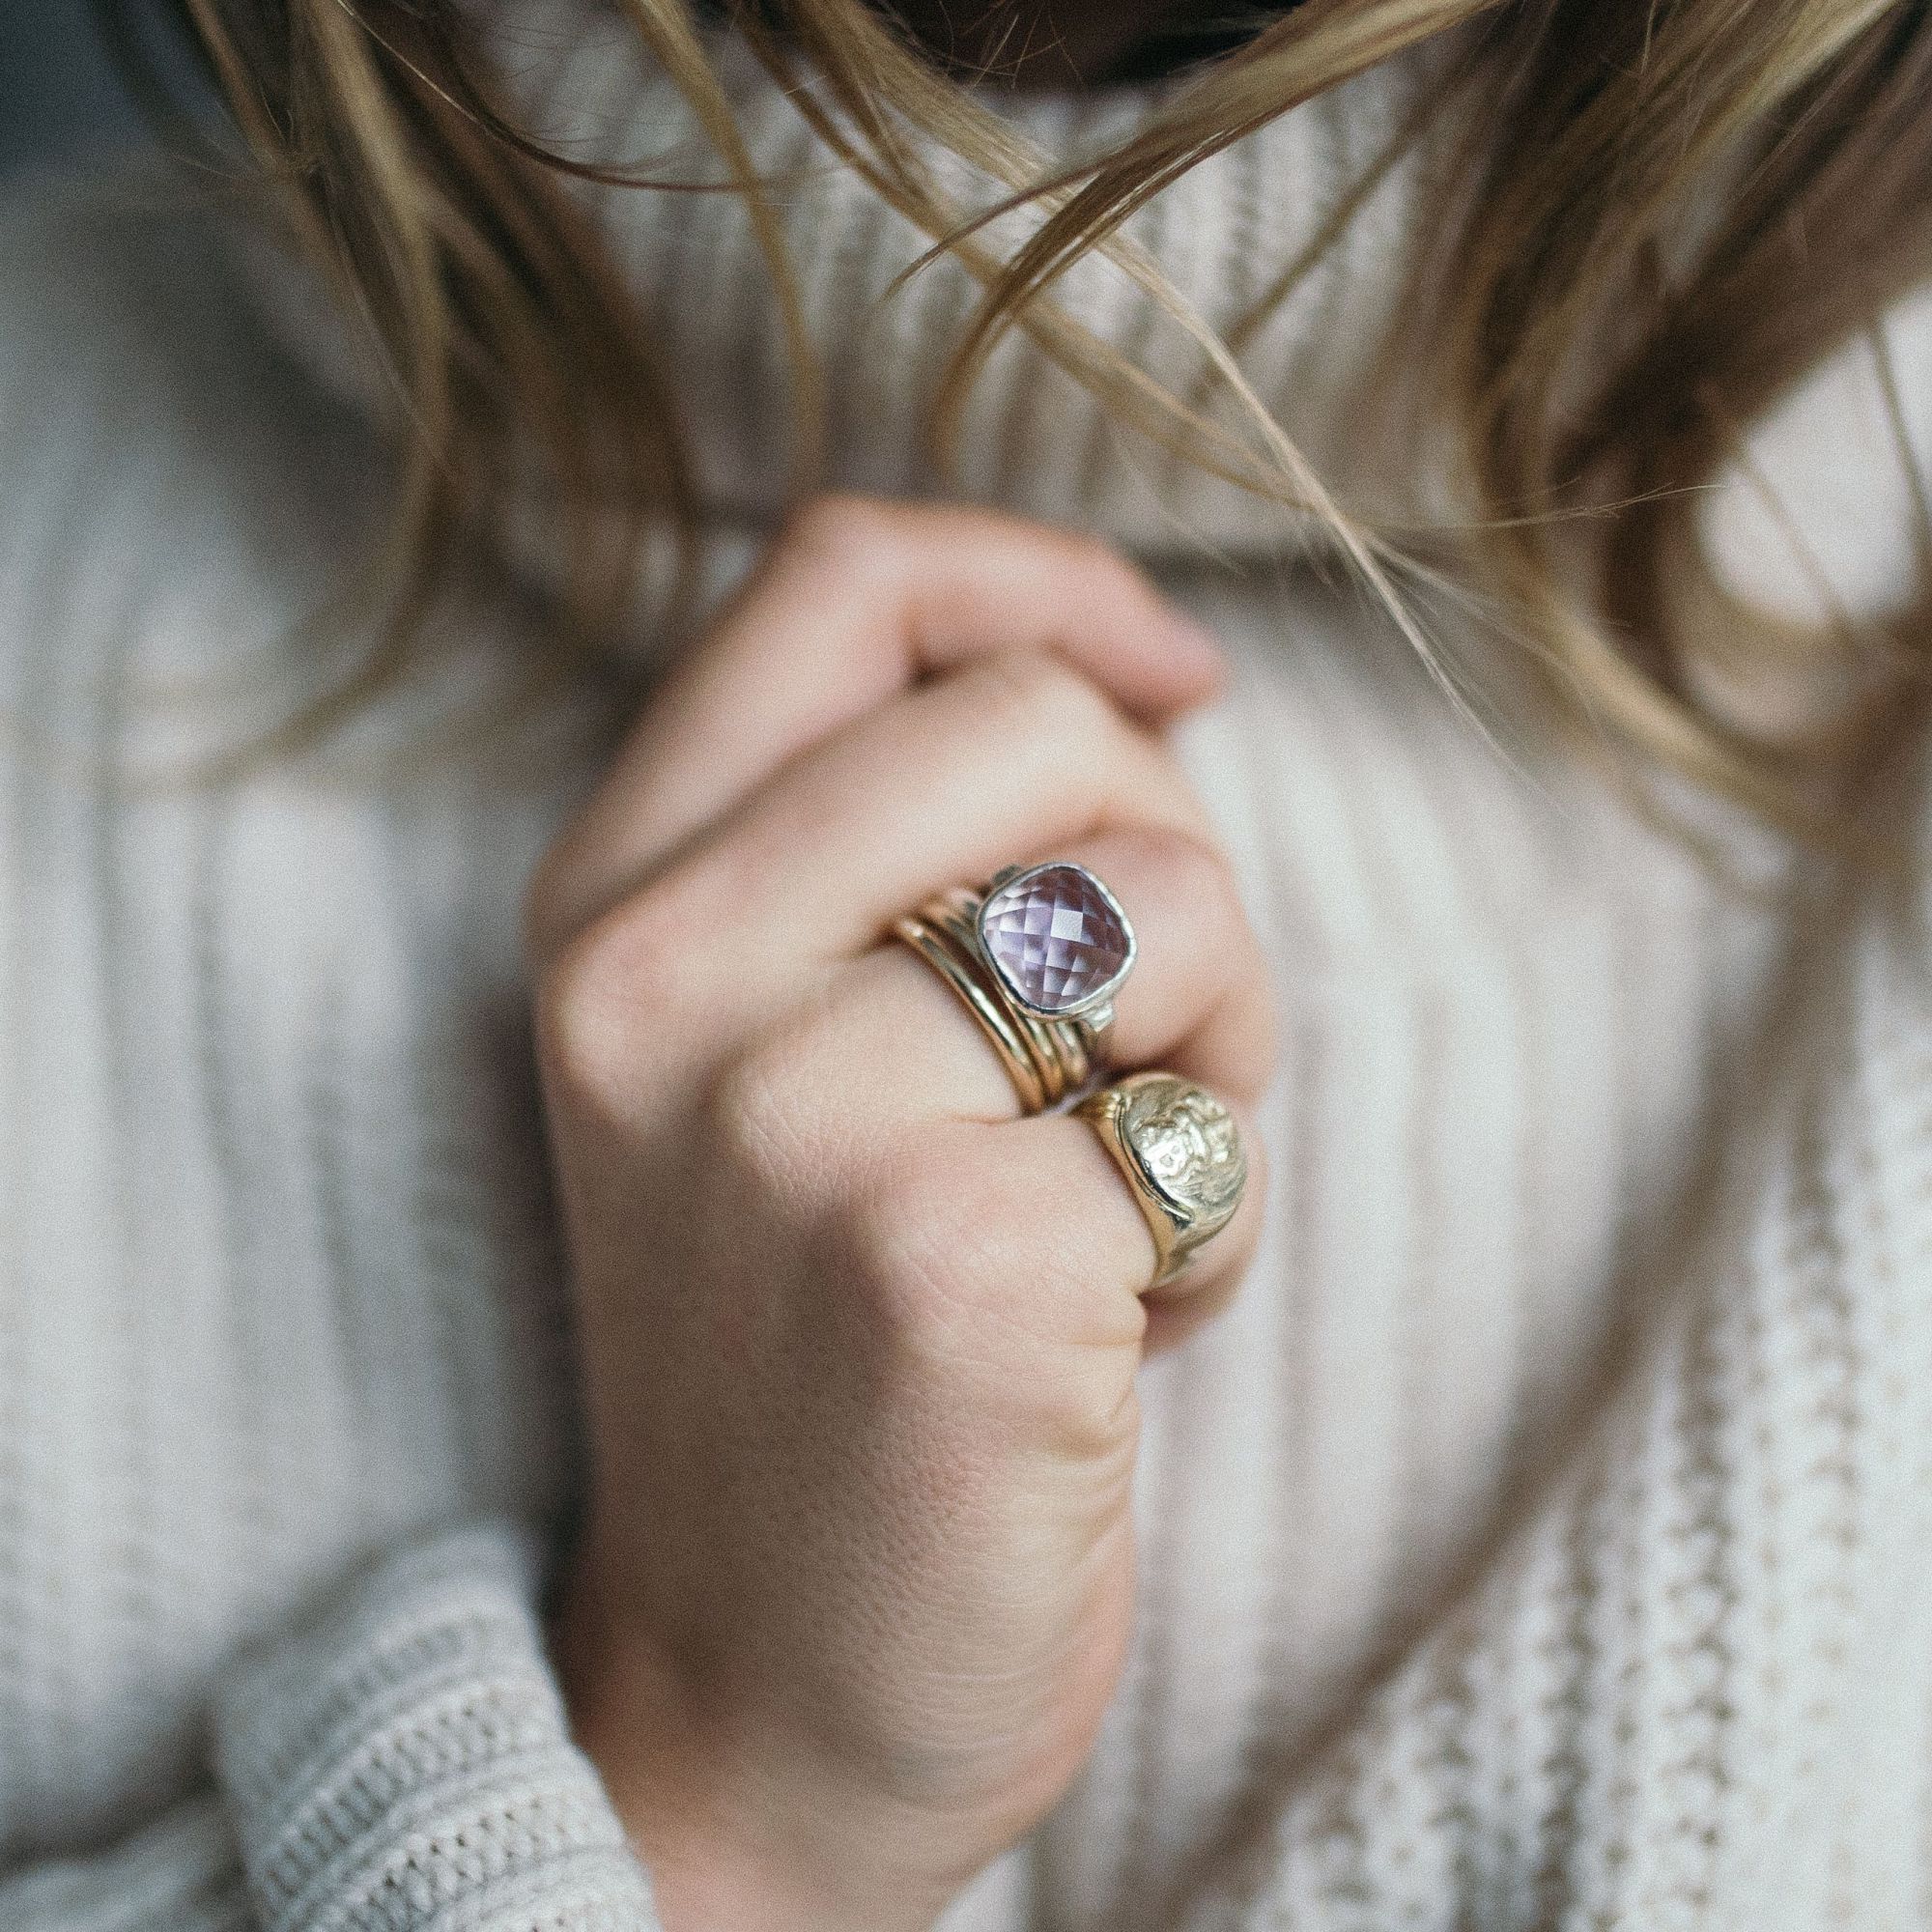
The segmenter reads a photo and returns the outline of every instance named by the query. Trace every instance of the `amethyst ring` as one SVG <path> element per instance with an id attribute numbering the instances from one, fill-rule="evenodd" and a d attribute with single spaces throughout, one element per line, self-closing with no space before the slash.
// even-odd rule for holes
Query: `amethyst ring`
<path id="1" fill-rule="evenodd" d="M 1133 967 L 1138 946 L 1129 921 L 1114 895 L 1091 870 L 1073 862 L 1055 861 L 1024 868 L 1009 867 L 995 875 L 976 911 L 975 923 L 978 944 L 1009 996 L 1024 1009 L 1043 1019 L 1077 1022 L 1094 1041 L 1112 1025 L 1114 996 Z"/>
<path id="2" fill-rule="evenodd" d="M 1137 947 L 1130 923 L 1117 899 L 1089 869 L 1072 862 L 1055 861 L 998 872 L 981 894 L 955 887 L 896 923 L 894 931 L 933 968 L 969 1009 L 998 1053 L 1027 1113 L 1039 1113 L 1090 1089 L 1098 1075 L 1118 990 L 1133 965 Z"/>

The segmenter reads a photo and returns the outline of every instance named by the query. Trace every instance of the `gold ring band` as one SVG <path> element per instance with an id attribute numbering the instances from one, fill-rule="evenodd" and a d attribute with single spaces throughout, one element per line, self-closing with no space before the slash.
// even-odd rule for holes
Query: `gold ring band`
<path id="1" fill-rule="evenodd" d="M 956 994 L 980 1025 L 994 1047 L 1017 1094 L 1024 1111 L 1033 1115 L 1043 1111 L 1049 1104 L 1039 1067 L 1015 1020 L 944 931 L 918 915 L 908 915 L 895 923 L 895 933 L 920 955 Z"/>
<path id="2" fill-rule="evenodd" d="M 1226 1106 L 1200 1084 L 1162 1071 L 1132 1073 L 1080 1101 L 1075 1111 L 1088 1120 L 1125 1179 L 1147 1224 L 1155 1248 L 1156 1267 L 1149 1288 L 1160 1288 L 1185 1270 L 1203 1246 L 1227 1225 L 1237 1209 L 1246 1181 L 1246 1159 L 1239 1129 Z"/>
<path id="3" fill-rule="evenodd" d="M 1131 926 L 1114 895 L 1086 868 L 1072 862 L 1056 861 L 1000 871 L 981 893 L 958 886 L 941 893 L 896 922 L 892 930 L 936 971 L 979 1022 L 1009 1074 L 1024 1112 L 1035 1115 L 1090 1090 L 1103 1062 L 1103 1040 L 1113 1018 L 1113 995 L 1132 965 L 1137 948 Z"/>
<path id="4" fill-rule="evenodd" d="M 1001 1006 L 1024 1036 L 1052 1105 L 1067 1094 L 1086 1088 L 1094 1075 L 1096 1060 L 1091 1035 L 1082 1032 L 1078 1021 L 1042 1019 L 1007 998 L 992 976 L 985 974 L 975 923 L 980 897 L 955 887 L 922 908 L 922 916 L 940 925 L 967 957 L 980 963 L 980 969 Z"/>

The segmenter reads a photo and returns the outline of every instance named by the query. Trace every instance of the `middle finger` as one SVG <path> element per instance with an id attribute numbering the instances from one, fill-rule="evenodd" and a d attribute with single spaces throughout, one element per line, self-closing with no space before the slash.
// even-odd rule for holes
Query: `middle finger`
<path id="1" fill-rule="evenodd" d="M 740 1005 L 789 991 L 810 971 L 867 951 L 890 921 L 947 885 L 982 878 L 1029 850 L 1062 847 L 1109 828 L 1135 826 L 1207 839 L 1206 815 L 1166 747 L 1124 718 L 1086 680 L 1041 655 L 986 661 L 876 710 L 780 772 L 650 890 L 664 914 L 713 936 L 713 956 L 728 966 L 728 981 Z"/>
<path id="2" fill-rule="evenodd" d="M 1135 963 L 1115 999 L 1116 1020 L 1104 1042 L 1106 1061 L 1116 1070 L 1156 1065 L 1195 1078 L 1243 1103 L 1258 1099 L 1271 1074 L 1275 1051 L 1272 1002 L 1265 963 L 1226 865 L 1193 838 L 1158 829 L 1122 827 L 1037 855 L 1083 864 L 1108 886 L 1134 924 L 1138 947 Z M 864 955 L 842 974 L 827 1010 L 833 1023 L 867 1032 L 868 1059 L 895 1071 L 888 1101 L 895 1118 L 1009 1119 L 1021 1108 L 995 1050 L 961 1000 L 910 950 L 895 943 Z"/>

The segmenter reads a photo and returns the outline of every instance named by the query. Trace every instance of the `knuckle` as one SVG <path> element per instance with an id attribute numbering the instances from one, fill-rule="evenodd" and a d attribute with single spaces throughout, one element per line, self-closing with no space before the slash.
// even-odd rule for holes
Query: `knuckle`
<path id="1" fill-rule="evenodd" d="M 827 1160 L 816 1124 L 823 1110 L 827 1060 L 821 1025 L 793 1017 L 758 1032 L 729 1056 L 710 1083 L 706 1111 L 715 1156 L 740 1184 L 753 1188 L 762 1197 L 792 1197 L 813 1190 Z"/>
<path id="2" fill-rule="evenodd" d="M 993 1248 L 1000 1218 L 994 1204 L 965 1163 L 941 1159 L 930 1148 L 903 1146 L 879 1162 L 847 1193 L 837 1215 L 833 1237 L 852 1285 L 890 1333 L 924 1351 L 946 1353 L 964 1326 L 978 1319 L 987 1276 L 998 1271 Z"/>
<path id="3" fill-rule="evenodd" d="M 576 1102 L 615 1103 L 628 1055 L 625 1043 L 628 1024 L 617 997 L 610 947 L 599 923 L 565 945 L 551 960 L 538 979 L 535 996 L 535 1022 L 538 1057 L 550 1088 Z"/>
<path id="4" fill-rule="evenodd" d="M 1184 916 L 1191 931 L 1207 931 L 1216 940 L 1236 941 L 1248 925 L 1236 874 L 1225 852 L 1211 840 L 1181 828 L 1149 827 L 1140 835 L 1146 838 L 1152 864 L 1162 876 L 1164 893 Z"/>
<path id="5" fill-rule="evenodd" d="M 1158 910 L 1157 933 L 1183 936 L 1190 957 L 1211 964 L 1217 978 L 1232 978 L 1259 953 L 1232 863 L 1217 842 L 1186 825 L 1145 823 L 1113 827 L 1094 840 L 1088 851 L 1100 876 L 1131 879 L 1134 892 Z"/>
<path id="6" fill-rule="evenodd" d="M 568 838 L 555 841 L 539 861 L 525 889 L 522 899 L 520 930 L 525 959 L 541 965 L 562 947 L 569 934 L 577 870 Z"/>
<path id="7" fill-rule="evenodd" d="M 779 534 L 779 548 L 793 559 L 844 573 L 873 568 L 880 554 L 898 538 L 899 511 L 886 500 L 855 493 L 828 492 L 810 497 L 788 512 Z"/>
<path id="8" fill-rule="evenodd" d="M 666 1019 L 688 1002 L 683 983 L 690 971 L 678 925 L 651 894 L 642 894 L 600 915 L 566 941 L 551 957 L 536 985 L 535 1011 L 539 1055 L 549 1079 L 579 1100 L 596 1103 L 611 1113 L 627 1111 L 641 1053 L 648 1040 L 663 1037 Z"/>
<path id="9" fill-rule="evenodd" d="M 1180 908 L 1185 928 L 1197 935 L 1197 943 L 1210 949 L 1228 984 L 1235 988 L 1265 986 L 1267 976 L 1264 956 L 1248 913 L 1238 878 L 1227 854 L 1213 843 L 1179 830 L 1165 835 L 1172 844 L 1171 893 Z"/>
<path id="10" fill-rule="evenodd" d="M 1179 828 L 1151 828 L 1133 835 L 1148 841 L 1143 860 L 1149 875 L 1156 879 L 1166 923 L 1176 932 L 1185 934 L 1192 955 L 1210 964 L 1220 1002 L 1237 1011 L 1255 1072 L 1239 1093 L 1246 1099 L 1263 1088 L 1272 1071 L 1276 1051 L 1276 1025 L 1269 962 L 1248 913 L 1237 874 L 1225 850 L 1213 840 Z"/>
<path id="11" fill-rule="evenodd" d="M 989 724 L 999 735 L 1055 744 L 1090 741 L 1126 728 L 1107 698 L 1091 681 L 1046 650 L 1027 649 L 996 652 L 976 663 L 973 674 L 980 689 L 975 693 L 975 701 L 989 706 Z"/>
<path id="12" fill-rule="evenodd" d="M 1271 961 L 1249 917 L 1232 867 L 1228 867 L 1223 888 L 1225 914 L 1217 931 L 1223 988 L 1222 998 L 1241 1041 L 1240 1077 L 1236 1080 L 1233 1066 L 1228 1071 L 1237 1100 L 1250 1103 L 1260 1099 L 1273 1077 L 1280 1050 L 1279 1024 Z"/>
<path id="13" fill-rule="evenodd" d="M 970 1386 L 1001 1424 L 1085 1460 L 1115 1454 L 1133 1427 L 1131 1368 L 1146 1320 L 1142 1305 L 1090 1280 L 1091 1254 L 1071 1252 L 1083 1243 L 1039 1238 L 1037 1216 L 1017 1202 L 996 1169 L 961 1159 L 957 1143 L 943 1139 L 899 1150 L 846 1191 L 832 1220 L 833 1261 L 863 1328 L 899 1374 L 928 1385 Z"/>
<path id="14" fill-rule="evenodd" d="M 1144 573 L 1109 541 L 1090 531 L 1053 526 L 1049 537 L 1064 569 L 1079 588 L 1110 601 L 1122 596 L 1148 602 L 1154 594 Z"/>

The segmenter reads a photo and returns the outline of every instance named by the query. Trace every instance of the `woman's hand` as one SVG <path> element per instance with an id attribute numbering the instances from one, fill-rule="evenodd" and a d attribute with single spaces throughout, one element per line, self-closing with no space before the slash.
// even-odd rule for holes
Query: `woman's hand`
<path id="1" fill-rule="evenodd" d="M 1121 560 L 1091 542 L 988 514 L 831 500 L 804 512 L 644 717 L 607 782 L 548 859 L 530 898 L 542 1069 L 580 1305 L 593 1456 L 591 1507 L 559 1623 L 573 1718 L 651 1864 L 669 1932 L 890 1932 L 927 1926 L 961 1884 L 1048 1809 L 1084 1760 L 1117 1675 L 1130 1618 L 1135 1373 L 1148 1344 L 1179 1335 L 1224 1300 L 1251 1251 L 1261 1185 L 1189 1275 L 1147 1299 L 1154 1251 L 1139 1211 L 1088 1124 L 1067 1116 L 1021 1119 L 1002 1066 L 973 1020 L 923 962 L 880 934 L 926 894 L 1014 863 L 1067 856 L 1093 867 L 1136 921 L 1141 958 L 1119 998 L 1113 1058 L 1196 1076 L 1241 1109 L 1264 1084 L 1271 1059 L 1269 1006 L 1259 952 L 1197 805 L 1152 727 L 1209 694 L 1219 673 L 1214 648 Z"/>

